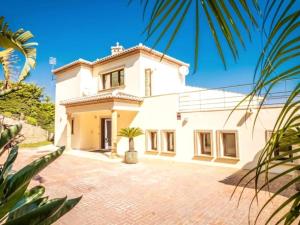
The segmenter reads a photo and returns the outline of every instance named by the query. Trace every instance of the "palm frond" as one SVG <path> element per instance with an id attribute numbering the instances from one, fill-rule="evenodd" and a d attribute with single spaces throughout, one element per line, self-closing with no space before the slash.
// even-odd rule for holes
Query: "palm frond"
<path id="1" fill-rule="evenodd" d="M 235 60 L 239 57 L 239 45 L 245 46 L 245 36 L 251 39 L 249 23 L 256 27 L 260 27 L 265 43 L 256 65 L 254 77 L 254 88 L 239 104 L 246 101 L 250 108 L 251 102 L 260 99 L 253 126 L 254 127 L 260 111 L 272 95 L 272 91 L 288 80 L 300 81 L 300 67 L 299 63 L 300 49 L 300 10 L 296 0 L 286 1 L 282 0 L 276 1 L 262 1 L 255 0 L 251 1 L 239 0 L 218 1 L 208 0 L 194 0 L 195 6 L 195 39 L 194 58 L 195 70 L 198 65 L 200 23 L 204 17 L 206 19 L 219 55 L 225 68 L 227 64 L 224 54 L 224 45 L 221 45 L 221 41 L 225 41 Z M 280 187 L 270 198 L 258 213 L 258 217 L 262 214 L 265 207 L 279 194 L 288 187 L 300 182 L 299 176 L 300 148 L 300 86 L 299 81 L 287 95 L 286 99 L 273 130 L 273 135 L 261 152 L 256 167 L 251 170 L 240 180 L 239 184 L 247 178 L 246 186 L 253 180 L 255 184 L 255 194 L 252 202 L 256 199 L 261 190 L 268 188 L 269 184 L 276 181 L 284 175 L 293 172 L 297 172 L 297 177 Z M 157 46 L 165 36 L 168 40 L 164 52 L 169 50 L 187 17 L 186 14 L 191 13 L 191 1 L 177 0 L 156 1 L 152 8 L 148 1 L 142 0 L 144 12 L 150 11 L 150 18 L 145 30 L 148 39 L 158 35 L 153 47 Z M 283 222 L 290 225 L 299 216 L 300 204 L 300 194 L 295 194 L 275 210 L 267 221 L 268 223 L 278 213 L 287 207 L 289 211 L 276 222 Z M 274 177 L 269 179 L 269 171 L 288 162 L 296 164 L 285 171 Z M 265 182 L 259 187 L 258 183 L 262 176 Z M 257 22 L 257 18 L 261 20 L 261 25 Z M 240 194 L 241 199 L 245 186 Z M 124 131 L 123 135 L 131 135 Z"/>
<path id="2" fill-rule="evenodd" d="M 163 37 L 168 37 L 168 40 L 163 52 L 166 53 L 172 45 L 183 25 L 189 13 L 192 13 L 192 3 L 194 3 L 195 13 L 195 36 L 194 43 L 195 47 L 194 56 L 195 60 L 194 65 L 195 72 L 198 67 L 199 41 L 199 31 L 200 21 L 206 17 L 220 57 L 225 68 L 227 68 L 226 64 L 226 60 L 224 56 L 224 47 L 220 43 L 220 37 L 224 38 L 235 60 L 238 58 L 239 54 L 238 47 L 238 43 L 245 47 L 244 35 L 251 39 L 250 30 L 250 23 L 254 26 L 258 26 L 256 18 L 261 12 L 258 2 L 259 1 L 253 0 L 250 5 L 245 0 L 229 0 L 227 5 L 225 1 L 201 0 L 173 0 L 175 1 L 167 0 L 166 1 L 158 0 L 153 4 L 149 4 L 148 0 L 142 0 L 141 3 L 143 7 L 143 16 L 148 10 L 150 13 L 150 17 L 145 29 L 146 39 L 147 40 L 155 35 L 158 35 L 152 47 L 155 48 L 161 41 Z M 255 8 L 256 12 L 251 11 L 251 8 Z M 247 19 L 251 22 L 247 23 Z"/>
<path id="3" fill-rule="evenodd" d="M 272 93 L 271 91 L 287 80 L 293 80 L 297 82 L 291 91 L 289 92 L 273 130 L 273 134 L 261 153 L 256 166 L 241 178 L 239 183 L 246 179 L 254 180 L 255 184 L 255 194 L 250 206 L 264 188 L 268 188 L 269 184 L 276 181 L 284 175 L 292 173 L 297 174 L 294 178 L 288 182 L 281 185 L 278 189 L 266 202 L 260 209 L 254 223 L 256 223 L 266 206 L 270 204 L 272 200 L 283 191 L 289 187 L 300 183 L 300 169 L 299 165 L 300 159 L 300 114 L 300 85 L 299 81 L 300 69 L 299 61 L 300 51 L 300 10 L 299 5 L 295 5 L 296 1 L 274 1 L 265 8 L 265 15 L 263 23 L 263 28 L 269 24 L 266 28 L 269 32 L 263 32 L 266 40 L 263 50 L 258 60 L 254 78 L 258 76 L 256 84 L 249 96 L 252 100 L 256 96 L 263 96 L 256 115 L 255 122 L 262 107 Z M 299 216 L 299 209 L 300 196 L 298 191 L 296 194 L 290 197 L 277 208 L 265 222 L 268 223 L 279 213 L 286 209 L 286 211 L 276 223 L 292 224 Z M 268 178 L 271 170 L 287 163 L 295 164 L 272 178 Z M 259 186 L 258 182 L 261 177 L 264 182 Z"/>
<path id="4" fill-rule="evenodd" d="M 33 37 L 32 33 L 29 31 L 25 31 L 22 29 L 20 29 L 15 32 L 9 29 L 8 24 L 4 22 L 4 17 L 0 17 L 0 47 L 6 49 L 12 48 L 16 51 L 20 52 L 25 58 L 25 62 L 23 67 L 19 75 L 18 81 L 23 81 L 29 74 L 30 70 L 34 68 L 36 63 L 36 49 L 37 43 L 33 42 L 29 42 Z"/>
<path id="5" fill-rule="evenodd" d="M 12 71 L 14 62 L 12 58 L 13 50 L 14 52 L 13 48 L 9 48 L 2 51 L 0 51 L 0 64 L 2 65 L 4 73 L 5 85 L 4 83 L 3 89 L 8 89 L 9 87 L 9 82 L 11 78 Z"/>
<path id="6" fill-rule="evenodd" d="M 138 136 L 143 135 L 143 131 L 139 128 L 137 127 L 134 127 L 130 128 L 122 128 L 119 132 L 118 136 L 126 137 L 129 138 L 133 138 Z"/>

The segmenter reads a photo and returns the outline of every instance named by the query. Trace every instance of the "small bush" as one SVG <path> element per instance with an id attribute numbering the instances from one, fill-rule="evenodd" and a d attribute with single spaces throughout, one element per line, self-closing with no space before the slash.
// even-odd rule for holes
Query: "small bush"
<path id="1" fill-rule="evenodd" d="M 28 124 L 36 126 L 37 124 L 37 120 L 35 118 L 28 116 L 26 117 L 26 121 Z"/>
<path id="2" fill-rule="evenodd" d="M 10 112 L 4 112 L 2 115 L 5 117 L 11 118 L 12 117 L 12 113 Z"/>
<path id="3" fill-rule="evenodd" d="M 26 143 L 20 144 L 18 145 L 22 148 L 33 148 L 49 145 L 53 143 L 49 141 L 41 141 L 43 142 L 31 143 Z"/>

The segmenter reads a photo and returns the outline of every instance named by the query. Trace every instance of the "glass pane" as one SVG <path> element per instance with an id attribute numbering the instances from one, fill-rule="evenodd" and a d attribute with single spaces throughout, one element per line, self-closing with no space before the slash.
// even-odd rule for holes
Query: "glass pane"
<path id="1" fill-rule="evenodd" d="M 223 142 L 224 156 L 236 157 L 236 145 L 235 134 L 233 133 L 223 133 Z"/>
<path id="2" fill-rule="evenodd" d="M 107 75 L 103 75 L 103 89 L 107 89 L 110 88 L 110 74 L 105 74 Z"/>
<path id="3" fill-rule="evenodd" d="M 120 78 L 120 86 L 123 85 L 124 85 L 124 70 L 119 71 L 120 75 L 119 74 Z"/>
<path id="4" fill-rule="evenodd" d="M 72 119 L 71 122 L 71 134 L 74 134 L 74 119 Z"/>
<path id="5" fill-rule="evenodd" d="M 200 137 L 201 149 L 201 153 L 204 154 L 209 154 L 210 156 L 211 152 L 211 140 L 210 133 L 200 133 Z"/>
<path id="6" fill-rule="evenodd" d="M 151 149 L 153 150 L 157 150 L 157 133 L 155 132 L 151 132 Z"/>
<path id="7" fill-rule="evenodd" d="M 119 74 L 118 76 L 119 72 L 117 70 L 116 72 L 112 72 L 112 77 L 111 75 L 112 79 L 111 77 L 112 81 L 112 87 L 120 86 L 119 85 Z"/>
<path id="8" fill-rule="evenodd" d="M 172 132 L 167 132 L 167 150 L 170 151 L 174 151 L 174 133 Z"/>

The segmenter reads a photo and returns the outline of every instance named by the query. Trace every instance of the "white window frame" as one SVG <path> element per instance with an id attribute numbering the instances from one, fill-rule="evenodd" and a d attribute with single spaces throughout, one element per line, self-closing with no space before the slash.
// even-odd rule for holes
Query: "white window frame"
<path id="1" fill-rule="evenodd" d="M 213 131 L 211 130 L 195 130 L 194 133 L 194 156 L 209 156 L 213 157 L 214 156 L 214 152 Z M 206 154 L 201 152 L 201 143 L 199 135 L 200 134 L 202 133 L 210 134 L 210 139 L 211 145 L 210 154 Z"/>
<path id="2" fill-rule="evenodd" d="M 238 138 L 239 140 L 238 131 L 236 130 L 219 130 L 218 132 L 217 130 L 217 135 L 218 149 L 219 157 L 222 158 L 235 159 L 239 159 L 240 156 L 239 151 L 239 143 Z M 223 134 L 234 134 L 235 136 L 235 142 L 236 152 L 236 156 L 226 156 L 224 150 L 223 138 Z"/>
<path id="3" fill-rule="evenodd" d="M 272 130 L 265 130 L 265 140 L 267 144 L 268 142 L 272 136 L 272 134 L 275 132 Z M 288 159 L 290 156 L 287 158 L 287 156 L 285 156 L 282 160 L 285 159 Z M 278 159 L 275 161 L 280 162 L 281 161 L 281 159 Z M 289 162 L 291 164 L 295 164 L 293 162 Z M 275 154 L 272 155 L 275 156 Z M 271 137 L 270 135 L 271 132 Z"/>
<path id="4" fill-rule="evenodd" d="M 159 139 L 160 135 L 159 130 L 151 129 L 145 131 L 146 135 L 145 134 L 146 140 L 145 145 L 146 143 L 145 149 L 146 151 L 159 152 L 160 150 L 160 137 Z M 152 144 L 151 135 L 152 132 L 156 132 L 157 134 L 157 149 L 153 149 L 151 148 Z"/>
<path id="5" fill-rule="evenodd" d="M 123 67 L 119 67 L 114 69 L 112 69 L 104 72 L 99 73 L 98 80 L 98 90 L 100 91 L 104 91 L 108 90 L 121 88 L 125 86 L 125 68 Z M 115 86 L 112 86 L 112 73 L 115 73 L 113 72 L 118 72 L 118 79 L 119 85 Z M 109 75 L 110 76 L 110 80 L 109 85 L 111 87 L 105 88 L 104 87 L 104 77 L 105 75 Z M 123 71 L 123 84 L 120 83 L 120 71 Z"/>
<path id="6" fill-rule="evenodd" d="M 161 151 L 159 152 L 164 153 L 176 153 L 176 131 L 172 129 L 167 129 L 169 130 L 163 130 L 162 129 L 161 134 L 160 137 L 161 135 L 160 141 L 161 139 Z M 173 132 L 174 134 L 174 151 L 168 151 L 167 147 L 166 134 L 169 132 Z"/>

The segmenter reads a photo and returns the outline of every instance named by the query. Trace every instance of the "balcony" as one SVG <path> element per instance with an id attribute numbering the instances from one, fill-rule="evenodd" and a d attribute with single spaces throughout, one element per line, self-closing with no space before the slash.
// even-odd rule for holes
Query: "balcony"
<path id="1" fill-rule="evenodd" d="M 246 97 L 250 92 L 254 86 L 254 84 L 245 84 L 209 89 L 204 89 L 200 90 L 183 92 L 179 94 L 179 112 L 201 111 L 220 110 L 231 110 L 236 107 L 240 109 L 246 109 L 247 107 L 254 108 L 258 107 L 263 101 L 263 106 L 280 106 L 284 104 L 291 93 L 294 87 L 299 83 L 299 79 L 290 79 L 282 82 L 273 88 L 272 92 L 268 94 L 265 100 L 266 91 L 262 92 L 259 96 L 255 96 L 251 99 Z M 241 103 L 242 99 L 244 101 Z"/>

